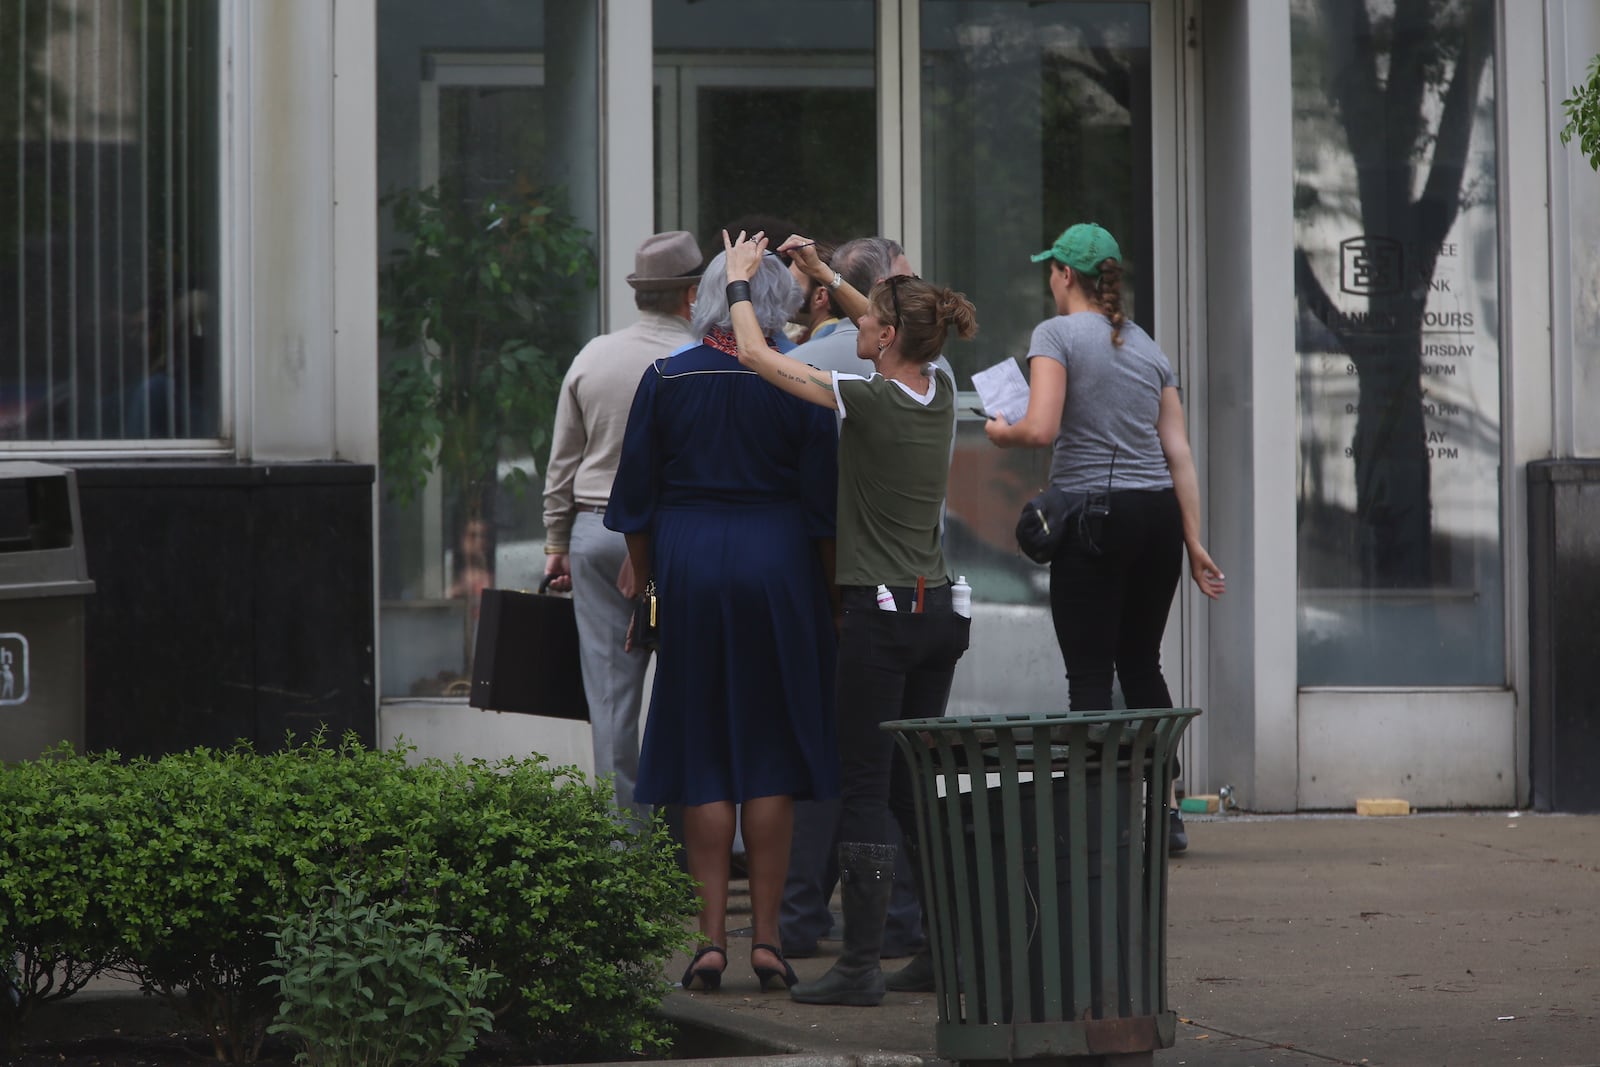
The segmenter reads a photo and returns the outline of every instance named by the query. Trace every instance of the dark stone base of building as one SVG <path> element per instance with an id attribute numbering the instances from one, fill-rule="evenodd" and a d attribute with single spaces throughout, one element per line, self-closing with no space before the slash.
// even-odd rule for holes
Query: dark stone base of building
<path id="1" fill-rule="evenodd" d="M 343 463 L 260 465 L 164 462 L 76 465 L 88 573 L 97 588 L 85 603 L 85 739 L 89 750 L 115 749 L 126 755 L 158 755 L 200 745 L 222 747 L 244 738 L 263 751 L 281 746 L 288 731 L 302 739 L 323 725 L 335 739 L 349 729 L 371 746 L 376 735 L 372 500 L 374 468 Z"/>
<path id="2" fill-rule="evenodd" d="M 1565 459 L 1533 462 L 1528 465 L 1530 641 L 1530 776 L 1534 808 L 1541 811 L 1600 812 L 1600 710 L 1600 656 L 1596 656 L 1596 636 L 1600 629 L 1600 460 Z"/>

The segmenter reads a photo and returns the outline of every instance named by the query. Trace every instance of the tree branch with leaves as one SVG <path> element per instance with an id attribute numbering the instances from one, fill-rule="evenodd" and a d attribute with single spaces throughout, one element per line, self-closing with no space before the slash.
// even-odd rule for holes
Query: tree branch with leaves
<path id="1" fill-rule="evenodd" d="M 1570 145 L 1575 138 L 1578 142 L 1580 151 L 1589 161 L 1593 169 L 1600 172 L 1600 54 L 1590 62 L 1587 82 L 1573 87 L 1571 96 L 1561 102 L 1568 121 L 1559 134 L 1562 145 Z"/>

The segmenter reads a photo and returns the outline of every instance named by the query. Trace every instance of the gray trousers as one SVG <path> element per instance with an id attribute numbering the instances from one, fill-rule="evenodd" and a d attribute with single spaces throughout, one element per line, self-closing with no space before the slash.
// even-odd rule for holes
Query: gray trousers
<path id="1" fill-rule="evenodd" d="M 624 639 L 635 604 L 618 593 L 615 581 L 627 553 L 623 535 L 604 528 L 602 515 L 590 511 L 578 511 L 570 534 L 569 559 L 583 679 L 590 712 L 595 776 L 613 775 L 618 806 L 632 815 L 642 825 L 650 820 L 650 808 L 633 802 L 639 761 L 641 699 L 649 660 L 647 651 L 624 652 Z"/>

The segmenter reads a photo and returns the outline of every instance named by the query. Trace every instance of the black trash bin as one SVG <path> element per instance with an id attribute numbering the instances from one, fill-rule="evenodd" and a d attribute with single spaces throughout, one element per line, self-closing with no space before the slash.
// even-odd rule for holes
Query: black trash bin
<path id="1" fill-rule="evenodd" d="M 64 740 L 80 751 L 84 745 L 84 598 L 95 590 L 85 564 L 75 471 L 31 462 L 0 463 L 0 762 L 32 759 Z"/>
<path id="2" fill-rule="evenodd" d="M 936 1049 L 942 1058 L 970 1064 L 1036 1059 L 1127 1064 L 1153 1061 L 1153 1051 L 1173 1045 L 1177 1018 L 1166 1004 L 1166 875 L 1171 757 L 1196 708 L 1122 712 L 938 718 L 887 722 L 912 770 L 938 1009 Z"/>

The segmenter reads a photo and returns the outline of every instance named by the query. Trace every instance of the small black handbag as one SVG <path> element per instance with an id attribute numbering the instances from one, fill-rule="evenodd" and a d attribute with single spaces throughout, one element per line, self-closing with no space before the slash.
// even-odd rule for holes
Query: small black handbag
<path id="1" fill-rule="evenodd" d="M 1068 492 L 1050 486 L 1032 498 L 1023 507 L 1014 532 L 1020 549 L 1034 563 L 1049 564 L 1068 540 L 1082 551 L 1095 556 L 1102 555 L 1105 535 L 1104 525 L 1110 509 L 1108 496 L 1100 493 Z"/>
<path id="2" fill-rule="evenodd" d="M 1110 513 L 1110 495 L 1118 447 L 1112 447 L 1105 492 L 1069 492 L 1049 486 L 1024 504 L 1015 531 L 1019 548 L 1029 559 L 1040 564 L 1050 564 L 1066 542 L 1090 556 L 1101 556 L 1107 544 L 1106 521 Z"/>
<path id="3" fill-rule="evenodd" d="M 644 590 L 638 599 L 630 628 L 631 632 L 631 647 L 636 650 L 654 651 L 659 645 L 659 622 L 658 611 L 659 605 L 654 578 L 646 581 Z"/>

